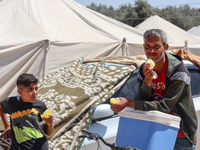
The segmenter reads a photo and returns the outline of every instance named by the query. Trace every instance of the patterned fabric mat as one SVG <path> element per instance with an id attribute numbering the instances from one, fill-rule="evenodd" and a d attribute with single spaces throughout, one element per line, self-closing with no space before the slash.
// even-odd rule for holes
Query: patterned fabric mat
<path id="1" fill-rule="evenodd" d="M 94 106 L 107 100 L 117 91 L 126 80 L 130 74 L 136 68 L 128 66 L 119 67 L 115 66 L 111 66 L 105 67 L 104 62 L 100 62 L 96 65 L 89 65 L 83 64 L 83 59 L 81 58 L 76 61 L 69 67 L 64 68 L 60 70 L 49 75 L 45 78 L 39 83 L 39 93 L 38 98 L 46 103 L 47 107 L 51 110 L 54 117 L 54 123 L 55 129 L 52 136 L 49 139 L 50 149 L 54 150 L 65 149 L 69 149 L 73 150 L 77 148 L 81 139 L 77 137 L 83 133 L 81 133 L 82 129 L 86 128 L 90 120 L 90 117 Z"/>

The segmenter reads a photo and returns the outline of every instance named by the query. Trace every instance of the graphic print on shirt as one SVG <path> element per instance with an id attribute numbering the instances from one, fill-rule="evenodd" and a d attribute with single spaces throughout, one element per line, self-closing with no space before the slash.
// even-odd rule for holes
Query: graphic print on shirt
<path id="1" fill-rule="evenodd" d="M 17 112 L 10 114 L 13 126 L 14 134 L 15 132 L 15 137 L 17 141 L 19 144 L 26 141 L 33 139 L 43 138 L 43 135 L 40 129 L 39 124 L 39 119 L 38 115 L 39 113 L 36 109 L 32 108 L 34 109 L 29 109 L 21 111 L 17 111 Z"/>
<path id="2" fill-rule="evenodd" d="M 153 86 L 151 96 L 151 100 L 153 100 L 154 102 L 154 100 L 158 101 L 162 99 L 165 92 L 166 86 L 166 76 L 168 64 L 167 58 L 166 61 L 165 65 L 163 69 L 158 75 L 156 79 L 153 79 Z"/>
<path id="3" fill-rule="evenodd" d="M 156 100 L 157 101 L 161 100 L 164 94 L 165 90 L 166 86 L 165 88 L 165 83 L 163 82 L 159 82 L 155 83 L 155 80 L 153 84 L 153 89 L 151 97 L 152 100 Z"/>

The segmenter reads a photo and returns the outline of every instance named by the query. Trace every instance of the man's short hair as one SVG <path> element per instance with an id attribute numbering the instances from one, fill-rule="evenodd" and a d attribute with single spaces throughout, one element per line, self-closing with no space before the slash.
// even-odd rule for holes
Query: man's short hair
<path id="1" fill-rule="evenodd" d="M 156 36 L 162 39 L 163 43 L 163 45 L 167 44 L 167 37 L 166 33 L 162 30 L 158 29 L 148 29 L 150 30 L 146 30 L 143 36 L 144 42 L 146 38 L 146 37 L 151 36 Z"/>
<path id="2" fill-rule="evenodd" d="M 25 74 L 22 74 L 18 77 L 17 82 L 17 87 L 22 86 L 28 87 L 31 83 L 36 83 L 36 85 L 38 81 L 37 77 L 36 79 L 35 76 L 31 74 L 23 73 Z"/>

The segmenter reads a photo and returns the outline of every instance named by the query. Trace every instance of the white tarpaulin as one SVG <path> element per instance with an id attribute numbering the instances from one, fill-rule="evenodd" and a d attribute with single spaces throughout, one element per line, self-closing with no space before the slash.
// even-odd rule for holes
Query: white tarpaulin
<path id="1" fill-rule="evenodd" d="M 189 45 L 189 49 L 195 54 L 199 56 L 200 56 L 200 42 L 197 44 Z M 198 26 L 193 28 L 188 31 L 187 32 L 200 38 L 200 25 Z"/>
<path id="2" fill-rule="evenodd" d="M 196 27 L 194 27 L 191 29 L 187 31 L 189 33 L 196 36 L 200 37 L 200 25 Z"/>
<path id="3" fill-rule="evenodd" d="M 193 53 L 200 56 L 200 47 L 196 47 L 193 50 L 194 46 L 191 48 L 190 48 L 190 46 L 195 44 L 200 43 L 200 38 L 187 32 L 171 23 L 156 15 L 150 17 L 140 24 L 135 27 L 142 35 L 146 30 L 155 28 L 156 29 L 160 29 L 166 32 L 170 49 L 180 49 L 186 46 L 188 46 L 190 49 L 192 53 Z M 185 44 L 185 41 L 187 41 L 187 44 Z"/>
<path id="4" fill-rule="evenodd" d="M 0 77 L 0 89 L 1 87 L 0 101 L 9 95 L 16 95 L 15 83 L 18 76 L 24 72 L 33 73 L 36 77 L 40 79 L 52 72 L 58 69 L 69 65 L 77 59 L 83 57 L 86 59 L 90 59 L 98 57 L 109 56 L 122 56 L 123 52 L 124 52 L 126 56 L 131 56 L 140 54 L 144 54 L 142 47 L 143 40 L 142 38 L 142 34 L 137 32 L 134 28 L 95 12 L 79 4 L 72 0 L 4 0 L 0 2 L 0 36 L 1 34 L 0 43 L 0 68 L 1 72 Z M 123 44 L 123 38 L 127 37 L 127 43 Z M 123 47 L 125 51 L 122 50 Z"/>

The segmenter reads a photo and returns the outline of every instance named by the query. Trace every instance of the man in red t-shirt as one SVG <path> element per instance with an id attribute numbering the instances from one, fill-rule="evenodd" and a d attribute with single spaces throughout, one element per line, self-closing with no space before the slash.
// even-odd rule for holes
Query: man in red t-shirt
<path id="1" fill-rule="evenodd" d="M 118 113 L 126 107 L 132 107 L 138 110 L 148 111 L 151 110 L 157 110 L 166 113 L 179 116 L 181 119 L 181 124 L 180 128 L 175 145 L 174 150 L 195 150 L 196 144 L 197 132 L 198 123 L 196 113 L 194 107 L 191 91 L 190 80 L 190 75 L 187 69 L 183 63 L 181 57 L 176 55 L 171 54 L 166 52 L 169 46 L 167 43 L 167 37 L 166 33 L 161 30 L 157 29 L 149 29 L 144 34 L 144 42 L 143 46 L 147 58 L 151 58 L 155 63 L 155 67 L 151 67 L 151 63 L 144 63 L 140 66 L 138 74 L 138 83 L 139 81 L 138 93 L 134 100 L 119 97 L 120 101 L 118 104 L 111 104 L 111 108 L 114 112 Z M 157 74 L 157 78 L 155 80 L 154 75 Z"/>
<path id="2" fill-rule="evenodd" d="M 152 101 L 156 101 L 154 100 L 158 101 L 162 100 L 163 97 L 165 92 L 166 86 L 165 87 L 166 81 L 166 77 L 164 76 L 166 76 L 168 64 L 168 60 L 166 58 L 166 62 L 165 65 L 163 69 L 157 76 L 157 78 L 153 79 L 152 84 L 154 85 L 152 86 L 151 99 Z M 181 128 L 180 128 L 178 133 L 177 138 L 181 138 L 185 137 L 185 136 Z M 171 112 L 168 113 L 173 115 L 173 113 Z"/>

